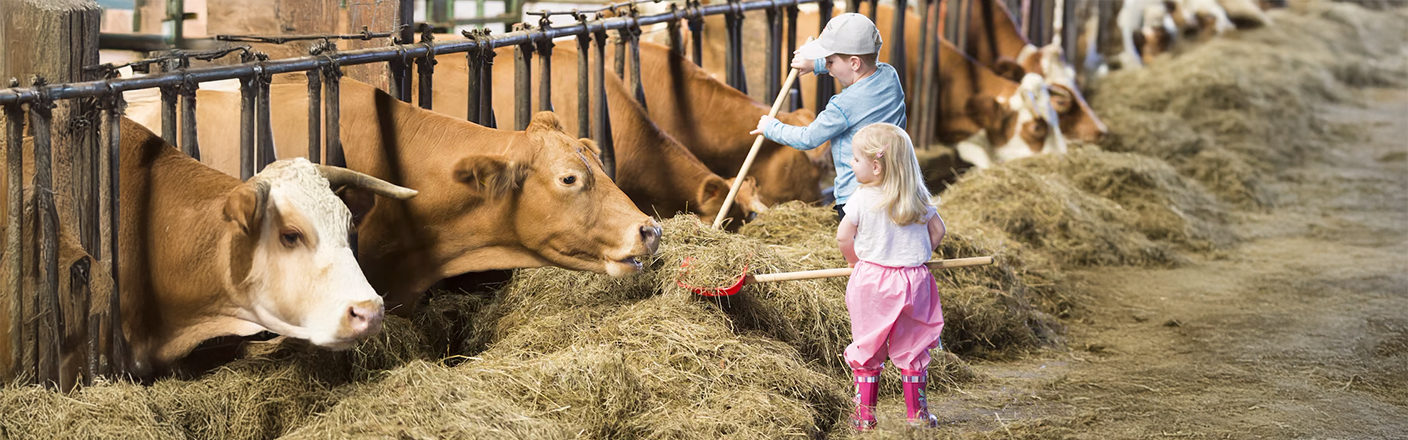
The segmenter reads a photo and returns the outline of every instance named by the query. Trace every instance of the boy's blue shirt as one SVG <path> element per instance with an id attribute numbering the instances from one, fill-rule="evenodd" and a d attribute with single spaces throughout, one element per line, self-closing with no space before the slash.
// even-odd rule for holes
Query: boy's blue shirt
<path id="1" fill-rule="evenodd" d="M 858 185 L 850 163 L 852 156 L 851 146 L 853 137 L 858 130 L 873 123 L 890 123 L 906 129 L 906 109 L 903 92 L 897 73 L 891 65 L 878 62 L 876 72 L 845 89 L 831 98 L 825 110 L 818 115 L 812 123 L 804 127 L 791 126 L 774 120 L 764 128 L 765 137 L 801 150 L 813 149 L 831 140 L 831 153 L 837 175 L 834 182 L 834 192 L 837 204 L 845 204 Z M 823 59 L 816 59 L 814 71 L 818 74 L 828 73 Z"/>

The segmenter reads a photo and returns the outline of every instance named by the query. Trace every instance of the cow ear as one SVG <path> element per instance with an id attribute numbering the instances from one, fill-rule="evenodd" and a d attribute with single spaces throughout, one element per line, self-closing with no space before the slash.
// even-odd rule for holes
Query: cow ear
<path id="1" fill-rule="evenodd" d="M 471 155 L 461 159 L 454 167 L 454 178 L 458 181 L 466 184 L 486 197 L 491 198 L 503 197 L 519 189 L 527 173 L 526 166 L 498 155 Z"/>
<path id="2" fill-rule="evenodd" d="M 354 227 L 359 226 L 361 222 L 370 211 L 375 207 L 376 202 L 376 195 L 369 191 L 348 185 L 345 185 L 333 191 L 344 203 L 348 207 L 351 214 Z"/>
<path id="3" fill-rule="evenodd" d="M 721 177 L 713 176 L 704 180 L 700 187 L 698 200 L 705 206 L 711 206 L 714 199 L 718 199 L 718 204 L 721 205 L 723 200 L 727 195 L 730 189 L 730 184 Z"/>
<path id="4" fill-rule="evenodd" d="M 1026 74 L 1025 69 L 1015 61 L 1009 58 L 1004 57 L 996 60 L 993 66 L 993 71 L 998 75 L 1011 81 L 1020 83 L 1022 79 Z"/>
<path id="5" fill-rule="evenodd" d="M 589 149 L 592 153 L 596 157 L 600 158 L 601 152 L 600 148 L 596 142 L 588 138 L 580 138 L 579 141 Z"/>
<path id="6" fill-rule="evenodd" d="M 966 105 L 966 109 L 969 117 L 973 119 L 981 128 L 992 128 L 997 126 L 1002 116 L 1002 109 L 1000 105 L 992 95 L 975 95 L 970 97 Z"/>
<path id="7" fill-rule="evenodd" d="M 224 210 L 225 220 L 236 223 L 247 235 L 256 230 L 262 219 L 269 191 L 269 185 L 262 181 L 251 181 L 236 187 L 228 194 Z"/>
<path id="8" fill-rule="evenodd" d="M 1064 86 L 1060 85 L 1051 85 L 1048 89 L 1053 110 L 1059 115 L 1066 115 L 1071 109 L 1073 104 L 1074 98 L 1072 91 Z"/>

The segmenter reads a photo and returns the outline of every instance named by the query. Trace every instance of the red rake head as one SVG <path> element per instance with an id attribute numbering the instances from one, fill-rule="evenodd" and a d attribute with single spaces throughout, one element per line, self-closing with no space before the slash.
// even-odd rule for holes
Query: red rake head
<path id="1" fill-rule="evenodd" d="M 700 295 L 708 297 L 731 296 L 739 292 L 745 283 L 745 279 L 749 268 L 745 265 L 744 270 L 730 286 L 724 287 L 699 287 L 688 284 L 683 281 L 683 277 L 687 276 L 691 270 L 692 257 L 686 257 L 681 263 L 682 272 L 676 281 L 678 285 Z"/>

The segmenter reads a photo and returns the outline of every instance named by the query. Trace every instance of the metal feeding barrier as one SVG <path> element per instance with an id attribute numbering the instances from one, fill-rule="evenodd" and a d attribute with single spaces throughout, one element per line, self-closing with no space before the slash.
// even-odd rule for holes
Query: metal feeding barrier
<path id="1" fill-rule="evenodd" d="M 15 256 L 8 261 L 10 299 L 11 364 L 20 375 L 51 386 L 59 383 L 60 340 L 64 324 L 58 298 L 57 225 L 51 156 L 52 109 L 57 100 L 88 100 L 94 103 L 100 122 L 86 127 L 97 140 L 89 153 L 94 159 L 90 195 L 78 202 L 101 207 L 81 210 L 81 233 L 97 235 L 100 221 L 110 227 L 111 235 L 88 252 L 96 259 L 110 261 L 112 285 L 111 303 L 99 308 L 88 304 L 89 260 L 70 268 L 81 311 L 88 319 L 90 361 L 83 374 L 84 384 L 99 376 L 127 375 L 118 286 L 118 253 L 121 119 L 125 108 L 122 92 L 154 88 L 162 89 L 162 137 L 192 157 L 201 157 L 196 137 L 196 91 L 202 82 L 233 79 L 240 81 L 240 176 L 246 180 L 275 159 L 270 121 L 269 85 L 274 75 L 304 72 L 308 87 L 308 160 L 346 167 L 339 131 L 339 87 L 343 66 L 389 63 L 391 95 L 410 102 L 413 70 L 418 72 L 419 105 L 431 109 L 434 66 L 446 54 L 464 54 L 469 68 L 467 120 L 481 125 L 497 127 L 492 105 L 494 49 L 515 47 L 514 129 L 525 129 L 531 116 L 531 63 L 534 52 L 543 57 L 538 110 L 551 110 L 550 59 L 557 37 L 575 37 L 578 51 L 579 136 L 593 138 L 600 147 L 605 172 L 614 179 L 616 171 L 604 83 L 608 32 L 616 32 L 615 74 L 626 79 L 625 56 L 631 56 L 630 82 L 636 99 L 646 104 L 639 63 L 640 28 L 666 22 L 670 48 L 701 65 L 704 16 L 725 15 L 728 40 L 727 83 L 740 90 L 748 89 L 743 59 L 743 13 L 765 9 L 768 23 L 766 89 L 772 96 L 781 92 L 781 70 L 797 47 L 798 4 L 816 3 L 823 28 L 833 12 L 833 0 L 733 0 L 708 6 L 697 0 L 682 0 L 661 14 L 641 15 L 635 2 L 613 4 L 594 11 L 531 12 L 540 18 L 537 27 L 521 23 L 511 32 L 493 36 L 487 29 L 464 31 L 465 40 L 434 40 L 430 26 L 420 26 L 421 40 L 413 44 L 413 30 L 404 24 L 390 32 L 269 37 L 225 36 L 221 40 L 275 42 L 318 40 L 306 57 L 273 60 L 244 46 L 213 52 L 173 52 L 132 65 L 137 69 L 159 64 L 164 71 L 139 77 L 117 78 L 115 66 L 104 65 L 104 80 L 49 84 L 37 76 L 30 87 L 19 87 L 16 80 L 0 91 L 0 105 L 4 112 L 9 211 L 6 254 Z M 908 89 L 920 91 L 912 119 L 927 127 L 937 113 L 938 37 L 944 28 L 942 11 L 959 2 L 964 9 L 973 0 L 917 0 L 922 22 L 918 76 L 907 78 Z M 20 258 L 22 218 L 22 148 L 27 121 L 33 138 L 39 264 Z M 896 13 L 888 42 L 897 70 L 905 76 L 905 14 Z M 397 34 L 390 47 L 339 51 L 336 40 L 384 38 Z M 240 64 L 190 69 L 189 59 L 207 59 L 240 52 Z M 820 75 L 813 103 L 819 113 L 835 90 L 830 76 Z M 40 276 L 34 291 L 22 292 L 21 275 L 26 265 L 39 267 Z M 791 109 L 802 107 L 800 83 L 790 86 Z M 577 23 L 555 26 L 547 19 L 553 15 L 571 15 Z M 409 18 L 414 8 L 409 0 L 402 0 L 401 15 Z M 692 35 L 692 47 L 686 48 L 682 34 L 687 30 Z M 106 185 L 107 200 L 98 200 L 99 185 Z M 869 0 L 872 20 L 879 0 Z M 896 0 L 897 10 L 907 8 L 906 0 Z M 860 2 L 852 2 L 848 9 L 856 11 Z"/>

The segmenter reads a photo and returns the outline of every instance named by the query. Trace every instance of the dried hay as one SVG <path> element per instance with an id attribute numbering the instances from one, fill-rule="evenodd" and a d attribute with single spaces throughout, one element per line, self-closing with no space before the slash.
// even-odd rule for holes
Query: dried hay
<path id="1" fill-rule="evenodd" d="M 1166 160 L 1186 175 L 1193 177 L 1226 201 L 1245 207 L 1274 206 L 1276 197 L 1262 184 L 1270 173 L 1303 163 L 1325 150 L 1328 144 L 1345 141 L 1330 124 L 1314 113 L 1316 102 L 1343 102 L 1353 93 L 1341 86 L 1408 86 L 1408 69 L 1403 69 L 1401 41 L 1376 37 L 1403 35 L 1403 21 L 1408 14 L 1401 10 L 1377 15 L 1352 5 L 1316 3 L 1303 5 L 1304 13 L 1272 12 L 1278 24 L 1251 32 L 1236 32 L 1157 61 L 1145 69 L 1116 72 L 1104 80 L 1091 104 L 1112 130 L 1103 146 L 1111 151 L 1134 152 Z"/>

